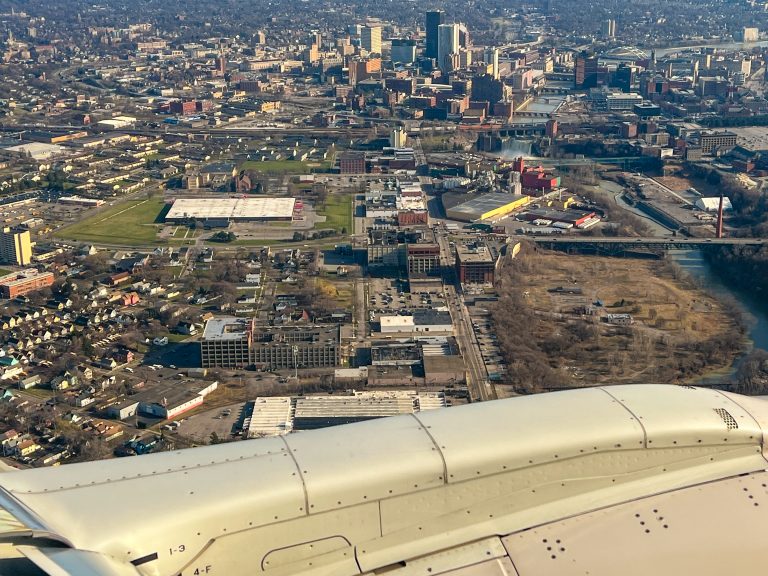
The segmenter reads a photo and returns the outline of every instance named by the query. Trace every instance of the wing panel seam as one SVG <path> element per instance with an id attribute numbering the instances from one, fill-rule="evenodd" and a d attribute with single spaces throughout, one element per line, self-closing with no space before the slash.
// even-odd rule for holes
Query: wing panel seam
<path id="1" fill-rule="evenodd" d="M 447 464 L 443 453 L 441 449 L 436 440 L 429 430 L 429 429 L 419 418 L 417 414 L 414 413 L 410 414 L 418 423 L 420 427 L 428 437 L 432 443 L 435 449 L 439 453 L 442 464 L 443 470 L 443 483 L 444 485 L 448 484 L 448 475 Z"/>
<path id="2" fill-rule="evenodd" d="M 285 436 L 281 434 L 280 438 L 284 443 L 289 454 L 296 468 L 298 475 L 300 479 L 304 496 L 304 508 L 305 516 L 309 516 L 309 506 L 308 491 L 304 476 L 302 472 L 301 468 Z"/>
<path id="3" fill-rule="evenodd" d="M 623 407 L 625 411 L 631 415 L 641 428 L 643 435 L 643 447 L 648 449 L 648 437 L 646 429 L 640 418 L 624 403 L 605 388 L 603 387 L 597 388 L 605 393 Z"/>

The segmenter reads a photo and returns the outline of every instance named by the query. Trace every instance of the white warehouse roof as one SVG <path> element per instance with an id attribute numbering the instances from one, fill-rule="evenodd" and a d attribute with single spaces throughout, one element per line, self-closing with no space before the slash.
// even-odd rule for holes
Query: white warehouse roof
<path id="1" fill-rule="evenodd" d="M 295 198 L 260 198 L 181 198 L 176 200 L 166 216 L 166 220 L 181 220 L 190 218 L 199 219 L 259 220 L 278 219 L 291 219 L 293 215 Z"/>

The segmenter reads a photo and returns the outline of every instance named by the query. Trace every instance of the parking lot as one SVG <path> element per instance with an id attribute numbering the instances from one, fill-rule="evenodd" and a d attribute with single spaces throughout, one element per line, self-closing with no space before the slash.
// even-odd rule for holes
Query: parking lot
<path id="1" fill-rule="evenodd" d="M 368 304 L 369 316 L 372 321 L 383 315 L 401 314 L 406 315 L 417 309 L 447 309 L 445 296 L 441 289 L 440 293 L 422 291 L 418 292 L 407 292 L 407 283 L 403 281 L 375 278 L 370 280 L 368 296 Z"/>
<path id="2" fill-rule="evenodd" d="M 239 403 L 210 410 L 192 415 L 188 418 L 181 418 L 177 433 L 200 444 L 210 444 L 212 433 L 222 440 L 229 440 L 233 434 L 239 434 L 242 423 L 245 403 Z"/>
<path id="3" fill-rule="evenodd" d="M 475 333 L 482 357 L 489 375 L 496 373 L 500 373 L 505 371 L 504 360 L 497 342 L 497 336 L 494 334 L 489 313 L 487 310 L 469 308 L 473 329 Z"/>

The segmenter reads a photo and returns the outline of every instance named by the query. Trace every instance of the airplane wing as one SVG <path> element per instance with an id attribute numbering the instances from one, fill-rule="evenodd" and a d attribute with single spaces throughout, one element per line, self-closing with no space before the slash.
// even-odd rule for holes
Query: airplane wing
<path id="1" fill-rule="evenodd" d="M 685 386 L 637 385 L 574 390 L 464 406 L 277 437 L 122 459 L 0 474 L 0 574 L 147 576 L 256 575 L 295 576 L 409 575 L 493 576 L 689 574 L 768 574 L 764 540 L 768 530 L 768 462 L 763 451 L 768 422 L 768 404 L 763 400 Z"/>

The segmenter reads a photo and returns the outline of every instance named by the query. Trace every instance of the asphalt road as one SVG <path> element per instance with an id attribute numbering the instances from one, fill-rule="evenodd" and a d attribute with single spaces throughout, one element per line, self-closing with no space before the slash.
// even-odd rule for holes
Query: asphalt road
<path id="1" fill-rule="evenodd" d="M 460 295 L 460 286 L 457 278 L 453 278 L 453 283 L 446 281 L 446 300 L 454 325 L 456 338 L 466 366 L 467 385 L 470 398 L 473 401 L 493 399 L 497 398 L 495 390 L 489 381 L 487 372 L 468 311 Z M 438 232 L 437 236 L 441 254 L 441 263 L 445 271 L 454 265 L 448 240 L 444 234 Z"/>

